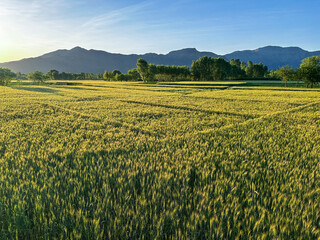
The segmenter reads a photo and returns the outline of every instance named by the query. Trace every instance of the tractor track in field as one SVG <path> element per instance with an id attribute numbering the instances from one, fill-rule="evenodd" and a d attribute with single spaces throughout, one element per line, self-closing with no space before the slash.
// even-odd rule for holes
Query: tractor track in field
<path id="1" fill-rule="evenodd" d="M 122 102 L 136 104 L 144 105 L 147 106 L 162 107 L 170 109 L 184 110 L 188 111 L 205 113 L 208 114 L 227 115 L 231 116 L 242 117 L 253 119 L 257 117 L 250 114 L 240 114 L 236 113 L 219 111 L 205 110 L 201 109 L 193 108 L 182 106 L 175 106 L 163 104 L 150 103 L 137 101 L 127 100 L 119 100 Z"/>
<path id="2" fill-rule="evenodd" d="M 304 105 L 288 109 L 281 111 L 279 111 L 269 114 L 259 117 L 247 120 L 246 121 L 235 124 L 231 124 L 221 127 L 217 129 L 213 129 L 205 130 L 197 132 L 197 134 L 205 134 L 212 133 L 220 131 L 224 131 L 235 127 L 244 126 L 251 123 L 264 120 L 267 119 L 283 114 L 288 113 L 290 113 L 302 110 L 306 108 L 311 107 L 315 105 L 320 105 L 320 103 L 318 102 L 312 102 L 310 103 L 304 104 Z"/>
<path id="3" fill-rule="evenodd" d="M 157 134 L 152 133 L 152 132 L 141 129 L 128 125 L 128 124 L 115 121 L 110 121 L 104 122 L 104 119 L 93 115 L 84 114 L 80 112 L 67 108 L 66 108 L 56 105 L 45 103 L 39 103 L 44 107 L 49 107 L 55 110 L 58 110 L 71 113 L 87 120 L 98 123 L 103 124 L 105 123 L 112 126 L 117 128 L 121 128 L 122 127 L 138 134 L 139 133 L 149 136 L 152 136 Z"/>

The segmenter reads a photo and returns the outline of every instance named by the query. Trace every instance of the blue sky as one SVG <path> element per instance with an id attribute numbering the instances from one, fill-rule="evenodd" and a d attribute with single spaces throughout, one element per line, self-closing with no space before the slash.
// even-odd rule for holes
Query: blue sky
<path id="1" fill-rule="evenodd" d="M 320 30 L 319 25 L 320 0 L 276 0 L 263 1 L 243 0 L 181 0 L 143 1 L 125 0 L 121 1 L 107 0 L 0 0 L 0 62 L 20 59 L 26 57 L 36 56 L 58 49 L 68 49 L 79 46 L 89 49 L 98 49 L 110 52 L 127 53 L 144 53 L 148 52 L 165 53 L 174 50 L 189 47 L 193 47 L 203 51 L 211 51 L 221 55 L 237 50 L 252 49 L 268 45 L 291 46 L 298 46 L 308 50 L 320 50 Z"/>

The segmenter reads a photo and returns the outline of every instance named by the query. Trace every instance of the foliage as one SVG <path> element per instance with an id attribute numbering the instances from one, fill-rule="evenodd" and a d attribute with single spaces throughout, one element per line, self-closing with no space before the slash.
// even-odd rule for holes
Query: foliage
<path id="1" fill-rule="evenodd" d="M 253 75 L 253 62 L 252 61 L 248 61 L 247 67 L 245 69 L 246 74 L 248 77 L 252 77 Z"/>
<path id="2" fill-rule="evenodd" d="M 285 80 L 285 85 L 287 88 L 287 82 L 290 80 L 294 80 L 294 79 L 296 76 L 296 71 L 292 68 L 290 66 L 286 65 L 287 66 L 282 67 L 275 72 L 276 76 L 280 77 L 284 82 Z"/>
<path id="3" fill-rule="evenodd" d="M 153 64 L 148 64 L 147 61 L 141 58 L 137 60 L 137 70 L 140 75 L 141 79 L 145 82 L 153 82 L 154 80 L 155 75 L 157 70 L 156 66 Z"/>
<path id="4" fill-rule="evenodd" d="M 49 73 L 46 74 L 48 79 L 53 80 L 58 80 L 59 78 L 59 71 L 58 71 L 54 69 L 51 70 L 47 72 Z"/>
<path id="5" fill-rule="evenodd" d="M 140 76 L 137 70 L 135 69 L 131 69 L 133 70 L 128 71 L 128 74 L 122 74 L 120 71 L 116 70 L 112 72 L 105 71 L 103 78 L 108 81 L 136 81 L 140 80 Z"/>
<path id="6" fill-rule="evenodd" d="M 261 63 L 257 64 L 253 64 L 252 61 L 248 61 L 248 64 L 245 70 L 248 78 L 255 79 L 261 79 L 265 77 L 268 73 L 268 68 Z"/>
<path id="7" fill-rule="evenodd" d="M 151 82 L 154 81 L 156 73 L 157 73 L 157 70 L 156 65 L 152 64 L 149 64 L 148 67 L 148 71 L 147 80 L 146 78 L 147 82 Z"/>
<path id="8" fill-rule="evenodd" d="M 298 86 L 299 81 L 302 80 L 304 81 L 307 87 L 312 87 L 320 83 L 320 57 L 318 56 L 313 56 L 303 59 L 301 64 L 299 68 L 297 69 L 293 69 L 289 66 L 288 65 L 280 68 L 275 71 L 271 71 L 269 75 L 270 76 L 274 78 L 276 77 L 280 78 L 284 81 L 286 82 L 286 87 L 289 80 L 296 80 L 296 86 Z"/>
<path id="9" fill-rule="evenodd" d="M 268 72 L 268 68 L 261 63 L 259 64 L 253 64 L 250 60 L 247 65 L 243 62 L 238 59 L 233 59 L 229 62 L 222 58 L 203 57 L 193 62 L 191 68 L 192 75 L 196 81 L 207 81 L 214 80 L 219 81 L 229 79 L 262 79 L 267 77 Z"/>
<path id="10" fill-rule="evenodd" d="M 60 72 L 56 70 L 52 69 L 46 74 L 46 78 L 52 80 L 100 80 L 104 79 L 103 76 L 103 74 L 99 73 L 95 74 L 91 73 L 83 73 L 85 72 L 79 73 L 73 73 L 67 72 L 69 73 L 63 72 L 60 73 Z"/>
<path id="11" fill-rule="evenodd" d="M 103 75 L 103 79 L 108 80 L 106 81 L 110 81 L 114 80 L 114 76 L 112 72 L 109 72 L 106 70 Z"/>
<path id="12" fill-rule="evenodd" d="M 117 81 L 129 81 L 129 75 L 120 73 L 120 74 L 117 73 L 114 78 L 116 82 Z"/>
<path id="13" fill-rule="evenodd" d="M 205 56 L 206 57 L 202 57 L 197 60 L 192 62 L 191 69 L 192 74 L 194 78 L 194 80 L 199 81 L 207 81 L 212 80 L 212 70 L 214 63 L 214 58 L 209 57 Z"/>
<path id="14" fill-rule="evenodd" d="M 135 68 L 136 69 L 132 69 L 128 71 L 129 79 L 132 81 L 139 81 L 141 80 L 140 75 L 137 69 Z"/>
<path id="15" fill-rule="evenodd" d="M 225 80 L 231 73 L 231 64 L 224 59 L 222 58 L 216 58 L 215 60 L 214 58 L 214 63 L 212 68 L 212 72 L 213 80 L 219 81 L 220 80 Z"/>
<path id="16" fill-rule="evenodd" d="M 156 70 L 157 74 L 156 77 L 158 81 L 173 81 L 184 80 L 188 79 L 190 75 L 190 71 L 189 67 L 185 66 L 170 66 L 162 65 L 158 65 L 156 66 Z"/>
<path id="17" fill-rule="evenodd" d="M 301 79 L 305 82 L 307 86 L 313 87 L 315 85 L 320 83 L 320 57 L 318 56 L 314 56 L 307 58 L 303 59 L 299 69 L 299 75 Z"/>
<path id="18" fill-rule="evenodd" d="M 320 96 L 317 90 L 284 89 L 277 87 L 233 87 L 227 83 L 198 82 L 166 83 L 151 85 L 117 82 L 90 81 L 76 87 L 70 86 L 41 86 L 27 85 L 8 88 L 0 86 L 0 239 L 318 239 L 320 235 L 319 217 L 320 177 L 320 119 Z"/>
<path id="19" fill-rule="evenodd" d="M 122 74 L 121 71 L 117 70 L 113 70 L 112 73 L 113 76 L 116 76 L 118 74 Z"/>
<path id="20" fill-rule="evenodd" d="M 232 59 L 230 60 L 231 70 L 231 74 L 230 79 L 245 79 L 246 77 L 246 71 L 245 73 L 246 63 L 244 62 L 242 62 L 238 59 Z"/>
<path id="21" fill-rule="evenodd" d="M 16 77 L 16 74 L 11 71 L 10 69 L 6 68 L 0 68 L 0 85 L 4 85 L 5 86 L 9 84 L 12 79 Z"/>
<path id="22" fill-rule="evenodd" d="M 137 70 L 140 75 L 141 79 L 145 82 L 149 81 L 148 80 L 149 75 L 148 70 L 148 65 L 147 61 L 141 58 L 140 57 L 137 61 Z"/>
<path id="23" fill-rule="evenodd" d="M 272 79 L 280 79 L 278 74 L 277 71 L 279 70 L 270 70 L 269 74 L 269 78 Z"/>
<path id="24" fill-rule="evenodd" d="M 241 70 L 245 71 L 245 70 L 247 66 L 248 65 L 244 62 L 241 62 L 240 69 L 241 67 Z"/>
<path id="25" fill-rule="evenodd" d="M 36 83 L 42 83 L 47 79 L 47 75 L 46 77 L 42 72 L 38 71 L 33 71 L 35 72 L 31 72 L 27 75 L 29 80 L 33 80 Z"/>
<path id="26" fill-rule="evenodd" d="M 24 74 L 20 72 L 17 72 L 16 75 L 16 79 L 19 80 L 27 80 L 28 79 L 27 74 Z"/>

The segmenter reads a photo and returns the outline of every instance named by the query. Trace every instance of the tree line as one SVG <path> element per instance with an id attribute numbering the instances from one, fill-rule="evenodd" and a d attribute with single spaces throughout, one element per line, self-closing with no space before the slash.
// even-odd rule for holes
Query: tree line
<path id="1" fill-rule="evenodd" d="M 117 70 L 111 72 L 105 71 L 104 75 L 104 79 L 110 81 L 136 81 L 141 80 L 145 82 L 170 81 L 188 80 L 201 81 L 223 80 L 256 79 L 261 79 L 268 78 L 268 68 L 261 63 L 259 64 L 253 64 L 250 60 L 248 63 L 242 62 L 238 59 L 233 59 L 230 61 L 220 58 L 202 57 L 192 63 L 191 69 L 186 66 L 172 66 L 148 64 L 147 61 L 141 58 L 137 62 L 137 68 L 128 71 L 128 74 L 124 74 Z"/>
<path id="2" fill-rule="evenodd" d="M 220 58 L 202 57 L 192 63 L 191 68 L 191 73 L 194 80 L 203 81 L 208 81 L 212 80 L 216 81 L 227 80 L 253 79 L 261 79 L 268 78 L 268 68 L 261 63 L 257 64 L 253 64 L 252 61 L 248 61 L 248 63 L 242 62 L 238 59 L 233 59 L 227 62 L 224 58 Z"/>
<path id="3" fill-rule="evenodd" d="M 122 74 L 119 70 L 115 70 L 111 72 L 105 71 L 103 78 L 108 81 L 142 81 L 146 82 L 165 81 L 172 81 L 185 80 L 190 78 L 191 73 L 189 67 L 185 66 L 170 66 L 160 65 L 148 64 L 146 60 L 140 58 L 137 62 L 137 68 L 129 70 L 127 74 Z"/>
<path id="4" fill-rule="evenodd" d="M 48 80 L 103 80 L 103 74 L 101 73 L 96 74 L 90 73 L 78 73 L 60 72 L 54 69 L 49 71 L 45 74 L 43 72 L 39 71 L 29 72 L 31 73 L 26 74 L 19 72 L 15 73 L 10 70 L 11 69 L 4 68 L 0 68 L 0 85 L 8 85 L 13 79 L 20 80 L 31 80 L 36 83 L 42 83 Z"/>
<path id="5" fill-rule="evenodd" d="M 255 65 L 252 61 L 242 62 L 238 59 L 233 59 L 229 61 L 222 58 L 215 58 L 204 56 L 192 62 L 191 68 L 184 66 L 171 66 L 150 64 L 142 58 L 138 59 L 136 68 L 130 70 L 125 74 L 118 70 L 110 72 L 105 70 L 104 74 L 100 73 L 96 74 L 88 73 L 70 73 L 60 72 L 54 69 L 49 71 L 45 74 L 39 71 L 35 71 L 28 74 L 14 73 L 10 70 L 5 68 L 0 68 L 0 85 L 8 85 L 12 79 L 27 79 L 32 80 L 38 84 L 47 80 L 94 80 L 121 81 L 142 81 L 146 82 L 169 81 L 179 81 L 183 80 L 196 81 L 211 81 L 234 80 L 267 79 L 280 79 L 284 81 L 286 86 L 289 80 L 296 80 L 298 86 L 299 81 L 304 81 L 307 87 L 312 87 L 320 83 L 320 57 L 315 56 L 303 59 L 299 68 L 295 69 L 289 66 L 285 66 L 273 71 L 269 71 L 267 67 L 261 63 Z"/>
<path id="6" fill-rule="evenodd" d="M 238 59 L 233 59 L 229 61 L 222 58 L 214 58 L 205 56 L 200 58 L 192 63 L 191 68 L 184 66 L 169 66 L 148 64 L 146 60 L 140 58 L 137 62 L 137 68 L 128 71 L 128 74 L 124 74 L 117 70 L 111 72 L 105 71 L 103 78 L 109 81 L 137 81 L 141 80 L 145 82 L 170 81 L 188 80 L 193 81 L 212 81 L 235 80 L 259 80 L 267 79 L 284 80 L 286 88 L 289 80 L 295 80 L 297 84 L 303 80 L 308 88 L 320 84 L 320 58 L 316 56 L 303 59 L 299 68 L 295 69 L 289 66 L 285 66 L 278 69 L 269 71 L 267 67 L 261 63 L 255 65 L 252 61 L 248 61 L 248 63 L 242 62 Z"/>

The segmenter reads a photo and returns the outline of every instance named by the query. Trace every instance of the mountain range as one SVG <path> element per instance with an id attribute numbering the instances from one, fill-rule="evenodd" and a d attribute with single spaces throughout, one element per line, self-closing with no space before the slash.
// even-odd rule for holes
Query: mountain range
<path id="1" fill-rule="evenodd" d="M 214 57 L 222 57 L 228 60 L 235 59 L 239 59 L 246 62 L 250 60 L 254 63 L 262 63 L 270 69 L 276 69 L 282 66 L 287 65 L 294 67 L 298 67 L 304 58 L 312 56 L 320 56 L 320 51 L 309 52 L 298 47 L 289 47 L 267 46 L 254 50 L 236 51 L 232 53 L 224 55 L 220 55 L 210 52 L 201 52 L 194 48 L 188 48 L 169 52 L 168 54 L 158 54 L 154 53 L 140 54 L 134 54 L 128 55 L 111 53 L 98 50 L 87 50 L 80 47 L 76 47 L 69 50 L 59 50 L 45 54 L 41 56 L 33 58 L 28 58 L 17 61 L 13 61 L 4 63 L 0 63 L 0 67 L 5 67 L 10 69 L 15 72 L 28 73 L 37 70 L 41 71 L 45 73 L 52 69 L 55 69 L 61 72 L 69 72 L 78 73 L 82 72 L 95 73 L 103 73 L 105 70 L 112 71 L 116 69 L 124 73 L 131 69 L 136 67 L 137 59 L 141 58 L 145 59 L 149 63 L 166 65 L 191 66 L 192 61 L 204 56 Z"/>

